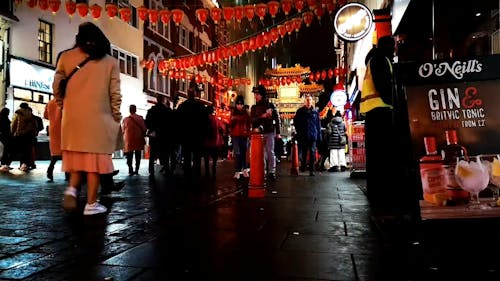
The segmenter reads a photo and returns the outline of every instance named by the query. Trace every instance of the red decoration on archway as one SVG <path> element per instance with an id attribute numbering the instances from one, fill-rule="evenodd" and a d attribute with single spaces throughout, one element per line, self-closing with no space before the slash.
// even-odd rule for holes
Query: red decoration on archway
<path id="1" fill-rule="evenodd" d="M 110 3 L 108 4 L 106 4 L 105 7 L 106 12 L 109 18 L 112 19 L 118 14 L 118 8 L 116 4 Z"/>
<path id="2" fill-rule="evenodd" d="M 222 10 L 219 8 L 218 8 L 215 7 L 210 10 L 211 14 L 211 17 L 215 24 L 218 24 L 220 21 L 222 17 Z"/>
<path id="3" fill-rule="evenodd" d="M 141 21 L 145 21 L 147 17 L 148 11 L 148 10 L 145 6 L 141 5 L 141 6 L 137 8 L 137 10 L 138 16 Z"/>
<path id="4" fill-rule="evenodd" d="M 43 11 L 45 11 L 49 8 L 49 4 L 48 0 L 38 0 L 38 4 L 39 8 Z"/>
<path id="5" fill-rule="evenodd" d="M 71 17 L 75 14 L 76 10 L 76 3 L 71 0 L 69 0 L 65 2 L 65 7 L 67 14 Z"/>
<path id="6" fill-rule="evenodd" d="M 101 17 L 102 7 L 100 5 L 96 4 L 95 4 L 90 7 L 90 9 L 92 18 L 95 20 L 99 19 Z"/>
<path id="7" fill-rule="evenodd" d="M 119 9 L 120 18 L 125 22 L 130 22 L 131 16 L 131 8 L 127 7 L 124 7 Z"/>
<path id="8" fill-rule="evenodd" d="M 164 9 L 159 12 L 160 19 L 164 25 L 168 25 L 170 21 L 171 16 L 171 12 L 167 9 Z"/>
<path id="9" fill-rule="evenodd" d="M 292 8 L 292 0 L 281 0 L 281 7 L 286 17 L 287 16 L 290 12 Z"/>
<path id="10" fill-rule="evenodd" d="M 184 12 L 180 9 L 173 9 L 172 12 L 172 19 L 177 26 L 179 26 L 182 21 L 182 20 L 184 16 Z"/>
<path id="11" fill-rule="evenodd" d="M 78 9 L 78 14 L 83 18 L 87 16 L 89 7 L 88 6 L 86 3 L 77 3 L 76 6 L 77 11 Z"/>
<path id="12" fill-rule="evenodd" d="M 59 11 L 61 3 L 61 0 L 49 0 L 48 4 L 49 6 L 49 8 L 52 13 L 52 14 L 56 14 Z"/>

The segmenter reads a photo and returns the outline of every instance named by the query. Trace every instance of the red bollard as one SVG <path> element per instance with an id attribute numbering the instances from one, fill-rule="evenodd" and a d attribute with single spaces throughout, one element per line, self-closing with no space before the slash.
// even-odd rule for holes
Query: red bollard
<path id="1" fill-rule="evenodd" d="M 261 198 L 265 196 L 264 169 L 265 165 L 264 158 L 264 139 L 263 135 L 259 132 L 252 132 L 250 140 L 250 175 L 248 193 L 248 198 Z"/>
<path id="2" fill-rule="evenodd" d="M 293 141 L 291 149 L 291 169 L 290 171 L 291 175 L 299 176 L 299 163 L 298 150 L 298 146 L 296 141 Z"/>

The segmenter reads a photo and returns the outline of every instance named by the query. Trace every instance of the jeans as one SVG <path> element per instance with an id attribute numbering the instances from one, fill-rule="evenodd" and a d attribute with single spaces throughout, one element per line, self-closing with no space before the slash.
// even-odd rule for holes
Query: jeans
<path id="1" fill-rule="evenodd" d="M 276 174 L 276 159 L 274 150 L 275 138 L 275 133 L 273 132 L 269 133 L 263 134 L 264 140 L 264 153 L 267 170 L 268 173 Z"/>
<path id="2" fill-rule="evenodd" d="M 239 172 L 243 169 L 249 168 L 246 161 L 246 157 L 248 145 L 248 137 L 234 137 L 232 138 L 233 146 L 233 152 L 235 156 L 235 172 Z"/>

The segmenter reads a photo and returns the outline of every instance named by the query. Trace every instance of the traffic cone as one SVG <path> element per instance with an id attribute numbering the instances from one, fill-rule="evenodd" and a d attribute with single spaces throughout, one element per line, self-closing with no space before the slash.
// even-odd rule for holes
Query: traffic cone
<path id="1" fill-rule="evenodd" d="M 265 164 L 264 159 L 264 139 L 263 134 L 259 133 L 252 133 L 250 140 L 251 141 L 250 148 L 250 167 L 251 169 L 249 182 L 248 195 L 249 198 L 261 198 L 265 196 L 264 169 Z"/>
<path id="2" fill-rule="evenodd" d="M 298 150 L 298 146 L 296 141 L 293 141 L 291 149 L 291 169 L 290 171 L 291 175 L 299 176 L 299 163 Z"/>

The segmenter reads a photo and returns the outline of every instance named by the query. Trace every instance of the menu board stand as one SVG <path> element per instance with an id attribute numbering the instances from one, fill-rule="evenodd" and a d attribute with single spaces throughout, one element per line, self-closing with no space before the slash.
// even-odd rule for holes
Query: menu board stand
<path id="1" fill-rule="evenodd" d="M 349 141 L 349 149 L 351 161 L 351 165 L 350 178 L 364 178 L 366 175 L 366 165 L 365 144 L 364 121 L 355 121 L 352 126 L 352 134 Z"/>

